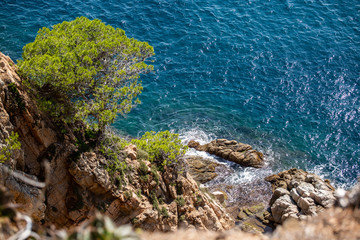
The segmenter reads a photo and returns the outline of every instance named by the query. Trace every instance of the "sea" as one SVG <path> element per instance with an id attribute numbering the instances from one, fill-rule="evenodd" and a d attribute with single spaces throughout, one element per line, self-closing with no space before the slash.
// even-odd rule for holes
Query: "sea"
<path id="1" fill-rule="evenodd" d="M 235 185 L 253 181 L 289 168 L 300 168 L 317 174 L 330 180 L 336 187 L 349 188 L 355 184 L 360 172 L 360 0 L 350 0 L 170 0 L 0 0 L 0 51 L 16 60 L 21 58 L 23 46 L 33 41 L 39 29 L 84 16 L 90 19 L 100 19 L 105 23 L 125 30 L 128 37 L 147 42 L 155 48 L 154 71 L 141 77 L 144 89 L 140 97 L 142 104 L 136 106 L 125 118 L 120 116 L 112 126 L 125 136 L 139 137 L 146 131 L 170 130 L 179 134 L 184 143 L 192 139 L 205 143 L 218 138 L 233 139 L 251 145 L 265 155 L 266 166 L 262 169 L 243 168 L 237 167 L 235 172 L 223 180 Z M 197 154 L 192 150 L 187 154 Z"/>

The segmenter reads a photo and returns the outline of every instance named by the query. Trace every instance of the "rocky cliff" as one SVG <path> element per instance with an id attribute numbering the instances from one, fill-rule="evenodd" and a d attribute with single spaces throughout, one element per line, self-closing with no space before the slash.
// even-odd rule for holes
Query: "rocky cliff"
<path id="1" fill-rule="evenodd" d="M 14 152 L 11 158 L 1 165 L 0 178 L 1 184 L 8 188 L 14 196 L 14 202 L 20 204 L 20 211 L 30 216 L 38 222 L 44 225 L 54 225 L 58 227 L 70 227 L 78 224 L 94 215 L 97 210 L 109 216 L 118 224 L 130 223 L 136 227 L 152 231 L 156 230 L 173 231 L 180 227 L 219 231 L 231 228 L 234 223 L 220 204 L 206 193 L 200 190 L 197 184 L 187 172 L 180 173 L 175 168 L 166 168 L 162 171 L 158 171 L 149 161 L 137 159 L 137 149 L 131 146 L 123 152 L 121 160 L 128 166 L 125 176 L 120 180 L 112 177 L 106 169 L 107 159 L 97 150 L 96 146 L 85 148 L 89 143 L 81 130 L 73 130 L 81 128 L 81 124 L 77 126 L 71 126 L 54 122 L 41 112 L 33 101 L 31 96 L 26 92 L 16 71 L 16 66 L 10 58 L 0 53 L 0 147 L 4 147 L 12 133 L 18 133 L 21 149 Z M 43 182 L 46 186 L 30 184 L 29 179 L 35 182 Z M 27 181 L 23 179 L 19 175 L 26 176 Z M 47 162 L 49 167 L 45 167 Z"/>
<path id="2" fill-rule="evenodd" d="M 132 145 L 128 146 L 122 151 L 120 160 L 128 166 L 126 172 L 111 174 L 107 168 L 109 160 L 102 154 L 81 129 L 81 125 L 71 126 L 54 122 L 40 111 L 30 95 L 26 92 L 16 71 L 16 66 L 10 58 L 0 53 L 0 152 L 6 151 L 9 139 L 17 133 L 22 148 L 12 151 L 12 156 L 0 165 L 0 184 L 8 189 L 0 191 L 1 218 L 6 213 L 13 214 L 13 206 L 23 214 L 23 220 L 28 221 L 25 215 L 29 215 L 38 224 L 44 227 L 55 226 L 59 228 L 70 228 L 78 225 L 91 227 L 88 223 L 81 225 L 99 212 L 109 217 L 117 224 L 129 224 L 147 231 L 139 236 L 143 239 L 325 239 L 359 239 L 360 221 L 359 209 L 360 197 L 360 184 L 350 192 L 340 191 L 336 193 L 330 183 L 302 170 L 293 169 L 268 177 L 267 180 L 272 184 L 273 194 L 269 204 L 269 212 L 263 211 L 266 206 L 245 208 L 237 207 L 249 217 L 263 218 L 278 225 L 273 235 L 248 234 L 236 229 L 225 231 L 234 227 L 234 221 L 223 207 L 221 194 L 214 199 L 205 191 L 201 189 L 191 174 L 200 182 L 205 182 L 216 177 L 215 169 L 218 164 L 211 162 L 202 162 L 195 158 L 189 159 L 192 163 L 188 173 L 187 168 L 178 169 L 166 167 L 160 171 L 150 162 L 141 157 L 142 153 Z M 202 146 L 193 142 L 192 147 L 220 156 L 245 166 L 260 167 L 264 165 L 262 154 L 245 144 L 221 139 Z M 5 238 L 20 231 L 21 224 L 2 220 L 0 226 L 0 238 Z M 150 233 L 156 230 L 165 231 L 175 231 L 180 228 L 187 229 L 174 234 Z M 3 202 L 9 200 L 8 193 L 12 194 L 13 205 Z"/>

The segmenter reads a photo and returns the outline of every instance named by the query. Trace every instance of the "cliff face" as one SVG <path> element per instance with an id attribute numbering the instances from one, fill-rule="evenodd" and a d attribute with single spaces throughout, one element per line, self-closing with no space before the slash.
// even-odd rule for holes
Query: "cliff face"
<path id="1" fill-rule="evenodd" d="M 8 189 L 13 193 L 15 202 L 20 204 L 20 210 L 31 216 L 36 220 L 41 221 L 48 221 L 60 225 L 69 225 L 73 223 L 67 219 L 66 197 L 71 183 L 71 176 L 66 170 L 68 166 L 67 158 L 74 148 L 69 137 L 70 136 L 59 136 L 53 123 L 44 115 L 39 111 L 35 103 L 25 91 L 21 84 L 21 80 L 16 72 L 16 66 L 10 58 L 0 53 L 0 90 L 1 132 L 0 141 L 4 144 L 6 138 L 10 136 L 11 132 L 18 132 L 21 149 L 17 151 L 14 158 L 4 163 L 18 173 L 24 174 L 28 177 L 35 180 L 45 180 L 45 171 L 43 162 L 47 160 L 50 164 L 50 176 L 45 193 L 41 189 L 28 184 L 15 177 L 4 172 L 1 173 L 1 180 Z"/>
<path id="2" fill-rule="evenodd" d="M 10 58 L 0 53 L 0 141 L 3 147 L 5 144 L 5 139 L 9 138 L 12 132 L 19 133 L 19 140 L 22 146 L 20 150 L 15 151 L 13 158 L 4 163 L 17 173 L 25 174 L 32 179 L 37 180 L 44 177 L 42 169 L 40 156 L 53 144 L 57 141 L 57 136 L 50 126 L 46 118 L 42 118 L 34 103 L 30 99 L 21 86 L 21 81 L 19 77 L 16 73 L 16 67 Z M 9 175 L 2 169 L 0 175 L 2 183 L 14 194 L 15 202 L 20 204 L 23 211 L 38 220 L 44 219 L 45 206 L 44 202 L 45 198 L 40 189 L 30 185 L 25 184 L 17 178 Z"/>
<path id="3" fill-rule="evenodd" d="M 107 159 L 96 151 L 80 151 L 73 130 L 66 126 L 60 129 L 45 115 L 41 113 L 21 85 L 21 80 L 16 73 L 16 67 L 10 58 L 0 53 L 0 149 L 4 149 L 7 140 L 14 132 L 18 133 L 21 149 L 15 151 L 11 159 L 0 165 L 0 185 L 4 185 L 12 194 L 15 203 L 19 204 L 19 210 L 45 226 L 54 224 L 58 227 L 72 227 L 93 216 L 95 212 L 99 211 L 110 217 L 118 224 L 130 223 L 134 226 L 150 231 L 174 231 L 179 228 L 221 231 L 234 227 L 234 222 L 219 203 L 199 188 L 197 184 L 187 172 L 180 172 L 175 169 L 167 168 L 163 171 L 157 171 L 150 162 L 138 159 L 136 146 L 128 146 L 124 151 L 123 161 L 130 167 L 122 184 L 113 180 L 106 169 Z M 337 206 L 330 207 L 335 200 L 332 186 L 311 174 L 293 169 L 269 177 L 267 180 L 272 183 L 274 194 L 270 203 L 273 222 L 283 223 L 271 236 L 253 235 L 236 230 L 223 233 L 189 231 L 181 231 L 176 234 L 144 233 L 140 238 L 147 239 L 318 239 L 359 239 L 360 227 L 360 184 L 350 192 L 337 194 Z M 8 237 L 17 231 L 17 226 L 13 226 L 14 229 L 6 233 Z M 290 199 L 283 209 L 284 198 Z M 287 209 L 297 210 L 289 215 Z M 1 232 L 7 230 L 1 225 Z M 75 159 L 74 153 L 79 153 Z M 43 162 L 48 162 L 48 166 Z"/>
<path id="4" fill-rule="evenodd" d="M 197 183 L 186 173 L 180 174 L 174 169 L 166 169 L 162 172 L 155 170 L 150 162 L 145 161 L 141 163 L 136 157 L 136 149 L 130 148 L 125 152 L 123 161 L 130 167 L 123 185 L 116 184 L 105 169 L 107 159 L 95 151 L 80 151 L 73 130 L 66 126 L 60 129 L 45 115 L 40 112 L 35 103 L 25 91 L 16 72 L 16 66 L 10 58 L 0 53 L 0 147 L 5 146 L 5 140 L 14 132 L 18 133 L 21 144 L 21 149 L 14 152 L 13 157 L 1 165 L 0 180 L 14 195 L 14 201 L 22 206 L 20 210 L 46 225 L 54 224 L 59 227 L 70 227 L 76 225 L 92 216 L 96 211 L 100 211 L 111 217 L 117 223 L 131 223 L 135 226 L 151 231 L 155 230 L 170 231 L 176 230 L 179 226 L 219 231 L 231 228 L 234 224 L 221 205 L 199 189 Z M 4 165 L 8 166 L 14 172 L 36 181 L 46 181 L 46 187 L 42 188 L 32 184 L 6 171 Z M 43 162 L 48 162 L 51 167 L 45 168 Z M 73 158 L 74 152 L 79 152 L 79 157 Z"/>

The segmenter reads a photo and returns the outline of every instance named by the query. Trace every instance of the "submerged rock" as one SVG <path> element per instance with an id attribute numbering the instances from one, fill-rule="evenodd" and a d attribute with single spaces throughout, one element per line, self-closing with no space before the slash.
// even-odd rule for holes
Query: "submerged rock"
<path id="1" fill-rule="evenodd" d="M 196 150 L 203 151 L 210 153 L 230 161 L 238 164 L 244 167 L 252 167 L 259 168 L 263 167 L 264 163 L 264 158 L 262 153 L 255 150 L 248 144 L 240 143 L 234 140 L 231 141 L 226 139 L 218 139 L 214 140 L 207 144 L 201 145 L 197 142 L 192 140 L 187 144 L 191 148 L 195 148 Z"/>
<path id="2" fill-rule="evenodd" d="M 309 216 L 314 216 L 316 215 L 325 208 L 331 207 L 335 202 L 334 189 L 328 181 L 324 181 L 319 177 L 315 175 L 299 169 L 291 169 L 268 177 L 264 179 L 272 184 L 273 194 L 270 201 L 271 215 L 270 219 L 276 223 L 280 224 L 290 218 L 302 220 L 306 219 Z"/>
<path id="3" fill-rule="evenodd" d="M 218 175 L 215 170 L 215 168 L 221 165 L 211 160 L 198 156 L 188 156 L 184 158 L 187 163 L 188 163 L 189 167 L 189 172 L 192 177 L 197 181 L 201 183 L 205 183 L 213 179 Z"/>
<path id="4" fill-rule="evenodd" d="M 210 194 L 215 197 L 222 205 L 227 197 L 225 193 L 221 191 L 215 191 Z"/>
<path id="5" fill-rule="evenodd" d="M 264 213 L 266 210 L 266 205 L 262 203 L 258 203 L 249 207 L 244 207 L 240 208 L 240 211 L 237 217 L 238 220 L 237 225 L 239 225 L 241 230 L 246 231 L 244 232 L 259 233 L 270 232 L 273 230 L 268 226 L 268 222 L 264 217 Z"/>

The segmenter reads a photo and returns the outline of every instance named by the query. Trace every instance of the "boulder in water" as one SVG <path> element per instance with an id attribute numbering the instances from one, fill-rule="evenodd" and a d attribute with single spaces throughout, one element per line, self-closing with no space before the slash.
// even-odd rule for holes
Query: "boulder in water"
<path id="1" fill-rule="evenodd" d="M 264 164 L 264 158 L 262 153 L 257 151 L 253 149 L 250 145 L 238 142 L 234 140 L 220 139 L 216 139 L 218 140 L 214 140 L 207 144 L 201 145 L 197 141 L 191 140 L 188 144 L 189 147 L 201 151 L 205 151 L 225 159 L 229 161 L 234 162 L 244 167 L 250 167 L 261 168 Z"/>
<path id="2" fill-rule="evenodd" d="M 217 176 L 217 172 L 216 174 L 215 169 L 219 164 L 211 160 L 198 156 L 187 156 L 185 159 L 189 166 L 189 172 L 192 177 L 197 181 L 201 183 L 205 183 L 213 179 Z"/>

